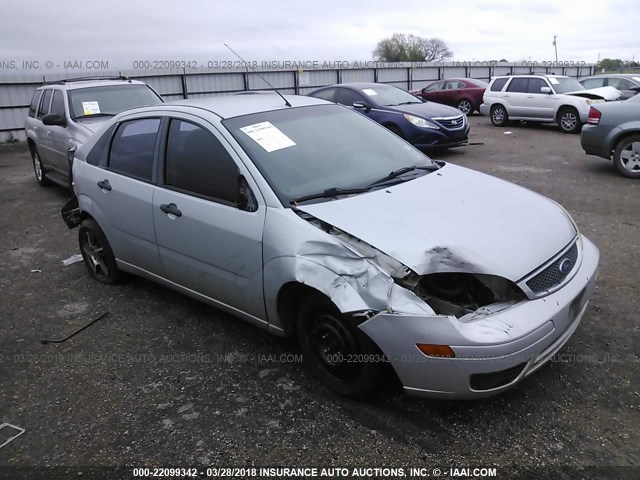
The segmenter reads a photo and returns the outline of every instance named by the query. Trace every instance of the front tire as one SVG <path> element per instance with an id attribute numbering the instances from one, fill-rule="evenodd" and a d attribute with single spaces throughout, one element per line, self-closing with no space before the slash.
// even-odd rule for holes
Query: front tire
<path id="1" fill-rule="evenodd" d="M 632 135 L 622 139 L 617 144 L 613 156 L 614 165 L 621 174 L 627 177 L 636 179 L 640 178 L 640 135 Z"/>
<path id="2" fill-rule="evenodd" d="M 467 115 L 471 115 L 474 109 L 472 104 L 470 100 L 465 98 L 459 100 L 457 104 L 457 108 L 464 114 Z"/>
<path id="3" fill-rule="evenodd" d="M 371 339 L 359 329 L 353 318 L 345 318 L 328 298 L 318 293 L 313 293 L 304 299 L 298 312 L 298 335 L 306 366 L 323 384 L 340 395 L 355 398 L 364 396 L 374 388 L 380 375 L 382 363 L 378 361 L 381 354 Z"/>
<path id="4" fill-rule="evenodd" d="M 581 131 L 582 123 L 580 119 L 579 115 L 576 109 L 572 107 L 566 107 L 561 109 L 558 113 L 557 118 L 557 123 L 561 131 L 569 134 L 578 133 Z"/>
<path id="5" fill-rule="evenodd" d="M 101 283 L 110 284 L 118 283 L 121 277 L 121 273 L 118 269 L 114 254 L 104 233 L 97 223 L 91 219 L 84 219 L 80 225 L 79 232 L 79 240 L 80 250 L 84 260 L 85 265 L 90 275 Z"/>
<path id="6" fill-rule="evenodd" d="M 36 179 L 39 185 L 44 187 L 50 185 L 50 182 L 46 176 L 45 170 L 41 161 L 36 147 L 34 146 L 31 150 L 33 168 Z"/>
<path id="7" fill-rule="evenodd" d="M 504 106 L 500 105 L 494 105 L 490 111 L 490 116 L 492 125 L 499 127 L 505 126 L 508 122 L 508 114 Z"/>

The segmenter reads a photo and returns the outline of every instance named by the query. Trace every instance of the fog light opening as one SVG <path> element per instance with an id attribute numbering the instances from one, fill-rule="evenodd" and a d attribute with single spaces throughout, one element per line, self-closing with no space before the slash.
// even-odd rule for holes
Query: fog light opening
<path id="1" fill-rule="evenodd" d="M 421 344 L 415 344 L 421 352 L 427 356 L 431 357 L 450 358 L 455 358 L 455 354 L 451 347 L 447 345 Z"/>

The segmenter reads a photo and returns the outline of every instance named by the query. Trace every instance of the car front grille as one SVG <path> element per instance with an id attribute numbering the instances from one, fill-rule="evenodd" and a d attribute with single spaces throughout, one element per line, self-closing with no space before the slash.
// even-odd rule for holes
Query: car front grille
<path id="1" fill-rule="evenodd" d="M 447 129 L 452 130 L 461 129 L 465 127 L 466 123 L 466 115 L 458 115 L 460 116 L 451 117 L 433 118 L 432 120 L 436 122 L 441 126 Z"/>
<path id="2" fill-rule="evenodd" d="M 538 294 L 549 290 L 561 284 L 576 265 L 578 256 L 578 251 L 577 242 L 574 242 L 571 248 L 562 255 L 561 255 L 552 263 L 543 270 L 531 278 L 526 283 L 533 293 Z M 568 259 L 570 263 L 570 267 L 566 267 Z M 566 268 L 560 268 L 564 264 Z"/>

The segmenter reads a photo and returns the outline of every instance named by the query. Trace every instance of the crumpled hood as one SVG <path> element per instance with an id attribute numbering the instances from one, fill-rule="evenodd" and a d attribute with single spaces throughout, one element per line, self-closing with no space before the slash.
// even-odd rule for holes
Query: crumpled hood
<path id="1" fill-rule="evenodd" d="M 366 242 L 399 261 L 419 274 L 451 271 L 494 274 L 516 282 L 554 256 L 574 238 L 577 233 L 572 222 L 560 207 L 552 201 L 538 194 L 508 182 L 461 167 L 448 164 L 439 170 L 405 183 L 363 194 L 332 201 L 296 207 Z"/>
<path id="2" fill-rule="evenodd" d="M 463 114 L 457 109 L 453 107 L 433 102 L 423 102 L 425 103 L 408 104 L 399 106 L 385 107 L 399 112 L 421 116 L 426 118 L 459 116 Z"/>
<path id="3" fill-rule="evenodd" d="M 609 101 L 613 101 L 618 99 L 623 93 L 614 87 L 610 86 L 604 86 L 606 87 L 601 87 L 570 92 L 564 93 L 567 95 L 580 96 L 592 99 L 603 99 Z"/>

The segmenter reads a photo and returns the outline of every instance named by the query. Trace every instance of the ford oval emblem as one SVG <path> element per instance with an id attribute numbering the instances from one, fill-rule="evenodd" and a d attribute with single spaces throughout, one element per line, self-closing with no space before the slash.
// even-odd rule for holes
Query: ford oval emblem
<path id="1" fill-rule="evenodd" d="M 572 266 L 572 260 L 569 258 L 564 258 L 560 263 L 558 268 L 561 273 L 564 274 L 568 273 L 571 270 Z"/>

